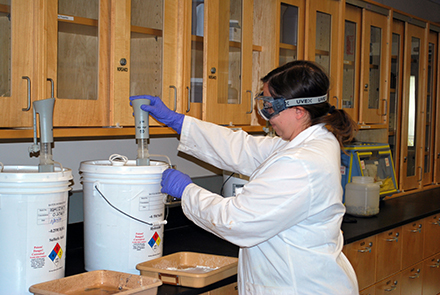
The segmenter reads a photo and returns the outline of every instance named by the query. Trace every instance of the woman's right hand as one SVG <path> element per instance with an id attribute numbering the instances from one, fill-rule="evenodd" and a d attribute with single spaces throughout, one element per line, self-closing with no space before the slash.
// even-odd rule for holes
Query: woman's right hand
<path id="1" fill-rule="evenodd" d="M 152 96 L 148 95 L 139 95 L 137 96 L 131 96 L 130 101 L 137 99 L 146 99 L 150 100 L 150 105 L 142 105 L 141 108 L 144 111 L 149 112 L 152 116 L 154 118 L 158 121 L 172 128 L 180 135 L 184 117 L 184 115 L 175 112 L 169 109 L 162 101 L 159 97 Z"/>

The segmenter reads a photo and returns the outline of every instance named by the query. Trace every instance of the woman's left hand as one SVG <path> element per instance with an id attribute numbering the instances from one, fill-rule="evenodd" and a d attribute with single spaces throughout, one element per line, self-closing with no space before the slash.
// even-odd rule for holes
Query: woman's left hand
<path id="1" fill-rule="evenodd" d="M 190 177 L 186 174 L 174 169 L 168 169 L 163 172 L 161 184 L 162 186 L 161 192 L 172 196 L 176 198 L 181 198 L 184 190 L 192 181 Z"/>

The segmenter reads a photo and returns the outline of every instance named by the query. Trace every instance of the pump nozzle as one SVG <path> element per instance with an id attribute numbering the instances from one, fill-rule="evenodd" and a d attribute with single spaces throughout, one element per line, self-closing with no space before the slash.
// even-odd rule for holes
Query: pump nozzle
<path id="1" fill-rule="evenodd" d="M 34 141 L 36 144 L 36 121 L 35 114 L 38 113 L 39 114 L 40 136 L 40 157 L 39 172 L 54 172 L 54 163 L 52 157 L 52 149 L 51 145 L 53 142 L 53 120 L 54 98 L 47 98 L 49 99 L 39 100 L 33 102 L 34 110 Z"/>
<path id="2" fill-rule="evenodd" d="M 149 129 L 149 113 L 142 110 L 140 106 L 144 104 L 147 105 L 151 104 L 149 99 L 136 99 L 132 101 L 132 106 L 134 111 L 135 123 L 135 136 L 138 146 L 137 153 L 136 166 L 146 166 L 150 165 L 149 153 L 148 151 Z"/>

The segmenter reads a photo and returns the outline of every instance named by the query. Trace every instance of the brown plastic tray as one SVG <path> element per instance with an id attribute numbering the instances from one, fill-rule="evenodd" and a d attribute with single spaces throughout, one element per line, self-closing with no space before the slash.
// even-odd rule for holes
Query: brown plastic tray
<path id="1" fill-rule="evenodd" d="M 140 272 L 143 275 L 160 279 L 165 284 L 176 285 L 199 288 L 206 286 L 236 274 L 237 272 L 238 259 L 233 257 L 222 256 L 190 252 L 179 252 L 138 264 L 136 267 Z"/>
<path id="2" fill-rule="evenodd" d="M 156 295 L 158 287 L 163 283 L 156 278 L 126 273 L 107 270 L 97 270 L 54 280 L 33 285 L 28 290 L 36 295 L 77 295 L 82 294 L 87 295 L 110 294 L 116 294 L 114 293 L 125 295 L 129 294 L 148 295 Z"/>

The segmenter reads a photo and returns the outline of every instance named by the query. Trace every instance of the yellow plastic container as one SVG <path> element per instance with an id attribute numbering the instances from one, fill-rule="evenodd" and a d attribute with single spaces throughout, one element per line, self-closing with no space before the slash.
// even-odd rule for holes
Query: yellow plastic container
<path id="1" fill-rule="evenodd" d="M 237 274 L 238 259 L 233 257 L 221 256 L 190 252 L 179 252 L 173 254 L 138 264 L 136 268 L 140 271 L 141 275 L 157 278 L 161 280 L 164 284 L 177 285 L 189 287 L 200 288 L 211 284 Z"/>
<path id="2" fill-rule="evenodd" d="M 46 282 L 34 285 L 29 288 L 30 292 L 36 295 L 74 295 L 85 294 L 89 295 L 108 294 L 115 294 L 115 293 L 123 295 L 133 294 L 142 295 L 157 295 L 157 289 L 162 283 L 161 281 L 155 278 L 143 276 L 120 272 L 105 270 L 97 270 Z"/>

